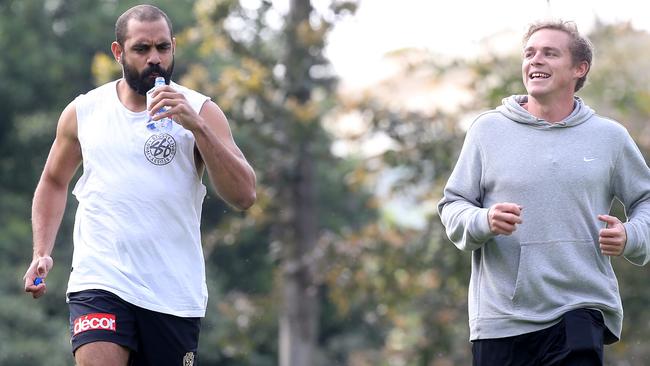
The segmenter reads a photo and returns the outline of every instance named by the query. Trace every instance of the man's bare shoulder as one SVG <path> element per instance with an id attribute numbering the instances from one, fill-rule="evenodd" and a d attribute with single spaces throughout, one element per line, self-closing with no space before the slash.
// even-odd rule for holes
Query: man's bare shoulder
<path id="1" fill-rule="evenodd" d="M 77 127 L 76 98 L 66 106 L 60 115 L 57 127 L 57 138 L 67 138 L 77 140 L 78 136 Z"/>

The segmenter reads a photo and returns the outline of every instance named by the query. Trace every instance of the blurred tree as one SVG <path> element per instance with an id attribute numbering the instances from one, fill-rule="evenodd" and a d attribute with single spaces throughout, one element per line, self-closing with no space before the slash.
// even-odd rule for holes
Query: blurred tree
<path id="1" fill-rule="evenodd" d="M 337 109 L 338 116 L 330 126 L 347 157 L 359 162 L 347 181 L 360 191 L 367 190 L 373 192 L 372 204 L 379 216 L 356 231 L 348 232 L 339 238 L 335 254 L 336 260 L 328 272 L 331 298 L 341 317 L 359 315 L 359 320 L 375 337 L 346 350 L 350 364 L 403 365 L 445 365 L 466 364 L 468 359 L 466 315 L 466 292 L 469 273 L 469 256 L 461 254 L 447 241 L 434 209 L 462 142 L 462 131 L 457 124 L 467 107 L 462 104 L 450 108 L 437 102 L 435 97 L 428 103 L 406 105 L 416 95 L 428 101 L 430 95 L 437 95 L 453 79 L 454 89 L 466 90 L 473 79 L 457 79 L 457 71 L 467 72 L 467 66 L 460 62 L 408 49 L 388 55 L 386 62 L 400 66 L 401 70 L 364 93 L 349 93 Z M 380 145 L 372 150 L 363 149 L 368 145 Z M 352 328 L 339 330 L 354 335 Z"/>
<path id="2" fill-rule="evenodd" d="M 252 7 L 236 1 L 198 1 L 195 8 L 199 21 L 197 28 L 184 35 L 195 46 L 189 46 L 187 52 L 196 54 L 203 61 L 191 66 L 183 83 L 209 93 L 228 115 L 237 139 L 257 171 L 259 184 L 259 203 L 248 213 L 245 225 L 229 223 L 225 230 L 238 229 L 237 242 L 245 230 L 255 230 L 256 250 L 269 253 L 277 265 L 271 285 L 278 303 L 274 309 L 278 318 L 279 347 L 278 356 L 280 365 L 319 365 L 319 339 L 323 254 L 329 244 L 328 231 L 336 232 L 364 218 L 362 214 L 356 219 L 351 214 L 361 199 L 350 197 L 339 183 L 342 171 L 349 168 L 329 154 L 331 139 L 322 129 L 321 120 L 333 103 L 334 81 L 331 69 L 323 55 L 325 36 L 338 18 L 353 11 L 356 5 L 349 1 L 334 1 L 324 8 L 316 10 L 309 1 L 291 1 L 287 10 L 282 10 L 269 1 L 259 1 Z M 214 247 L 219 239 L 229 235 L 220 226 L 206 241 L 206 248 Z M 218 262 L 222 252 L 219 248 L 219 253 L 209 260 Z M 258 304 L 268 302 L 261 296 Z"/>

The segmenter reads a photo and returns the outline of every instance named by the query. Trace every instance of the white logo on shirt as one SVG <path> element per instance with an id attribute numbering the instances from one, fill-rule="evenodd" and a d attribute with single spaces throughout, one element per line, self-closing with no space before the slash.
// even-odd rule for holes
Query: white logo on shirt
<path id="1" fill-rule="evenodd" d="M 583 161 L 585 162 L 589 162 L 593 161 L 598 159 L 597 158 L 593 158 L 583 157 Z"/>

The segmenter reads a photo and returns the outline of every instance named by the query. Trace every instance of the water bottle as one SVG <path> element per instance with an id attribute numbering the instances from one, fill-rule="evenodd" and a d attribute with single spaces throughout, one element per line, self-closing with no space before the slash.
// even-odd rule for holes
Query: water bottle
<path id="1" fill-rule="evenodd" d="M 147 129 L 157 132 L 167 132 L 171 130 L 173 121 L 170 117 L 166 117 L 159 120 L 155 121 L 150 118 L 147 124 Z M 146 94 L 147 110 L 151 106 L 152 94 L 157 87 L 166 85 L 164 77 L 157 77 L 155 80 L 154 87 L 147 92 Z M 162 107 L 155 113 L 158 114 L 163 113 L 169 109 L 169 107 Z"/>

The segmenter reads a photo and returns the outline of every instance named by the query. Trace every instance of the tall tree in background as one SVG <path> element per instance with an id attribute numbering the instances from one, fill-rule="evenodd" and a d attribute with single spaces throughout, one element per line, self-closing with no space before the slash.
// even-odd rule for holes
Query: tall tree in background
<path id="1" fill-rule="evenodd" d="M 294 164 L 290 169 L 293 173 L 293 178 L 288 187 L 290 205 L 293 209 L 290 218 L 292 230 L 288 232 L 288 239 L 284 248 L 282 278 L 282 302 L 279 320 L 280 366 L 299 366 L 313 363 L 318 334 L 318 322 L 320 314 L 320 300 L 314 265 L 308 261 L 313 256 L 319 234 L 316 177 L 313 145 L 318 132 L 319 116 L 315 115 L 307 120 L 295 126 L 294 133 L 289 138 Z M 286 88 L 285 103 L 295 103 L 297 109 L 306 108 L 312 98 L 313 88 L 310 71 L 313 66 L 324 61 L 317 58 L 322 56 L 322 43 L 314 45 L 309 36 L 314 32 L 309 21 L 313 9 L 309 0 L 291 0 L 285 28 L 286 38 L 284 59 Z M 309 53 L 311 47 L 317 48 L 317 52 Z"/>

